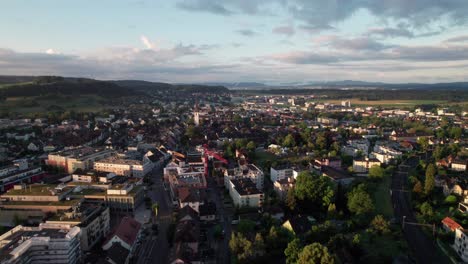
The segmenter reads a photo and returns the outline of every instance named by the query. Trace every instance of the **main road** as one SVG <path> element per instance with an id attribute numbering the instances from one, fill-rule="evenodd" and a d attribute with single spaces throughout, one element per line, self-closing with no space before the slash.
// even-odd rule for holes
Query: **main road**
<path id="1" fill-rule="evenodd" d="M 434 243 L 434 240 L 428 237 L 423 231 L 421 226 L 410 224 L 411 223 L 417 223 L 417 220 L 414 215 L 408 192 L 405 188 L 409 171 L 418 164 L 418 159 L 412 156 L 398 167 L 398 171 L 393 174 L 391 194 L 395 217 L 400 221 L 402 221 L 403 231 L 404 236 L 413 252 L 418 263 L 435 263 L 434 257 L 437 249 Z M 408 224 L 403 224 L 405 222 Z"/>
<path id="2" fill-rule="evenodd" d="M 163 184 L 163 174 L 162 169 L 156 169 L 152 171 L 151 176 L 150 175 L 153 184 L 147 192 L 148 197 L 151 198 L 152 202 L 159 204 L 158 215 L 153 221 L 158 224 L 158 235 L 149 235 L 144 239 L 138 252 L 138 257 L 137 264 L 149 264 L 158 263 L 164 264 L 169 262 L 168 258 L 170 249 L 167 237 L 167 232 L 171 223 L 172 213 L 172 206 L 169 195 Z"/>

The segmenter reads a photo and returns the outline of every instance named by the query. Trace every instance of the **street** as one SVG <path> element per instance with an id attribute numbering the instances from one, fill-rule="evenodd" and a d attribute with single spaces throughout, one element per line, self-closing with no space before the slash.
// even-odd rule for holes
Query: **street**
<path id="1" fill-rule="evenodd" d="M 172 214 L 172 207 L 168 192 L 164 189 L 163 180 L 162 169 L 155 169 L 151 174 L 151 180 L 153 181 L 153 185 L 148 189 L 147 194 L 151 199 L 153 203 L 157 203 L 159 207 L 157 219 L 153 219 L 153 222 L 158 224 L 159 227 L 157 235 L 153 235 L 151 231 L 151 222 L 149 225 L 150 234 L 143 239 L 137 254 L 138 259 L 136 263 L 141 264 L 152 263 L 168 263 L 169 251 L 170 250 L 167 237 L 168 228 L 171 222 Z"/>
<path id="2" fill-rule="evenodd" d="M 416 224 L 417 220 L 414 216 L 410 200 L 408 196 L 408 190 L 405 190 L 405 186 L 408 176 L 408 172 L 418 164 L 418 158 L 410 158 L 400 165 L 398 171 L 394 173 L 392 180 L 392 200 L 395 218 L 399 220 Z M 434 259 L 433 258 L 436 251 L 436 247 L 432 239 L 428 237 L 423 231 L 421 226 L 406 224 L 403 229 L 403 233 L 410 247 L 414 253 L 417 261 L 417 263 L 433 263 Z"/>

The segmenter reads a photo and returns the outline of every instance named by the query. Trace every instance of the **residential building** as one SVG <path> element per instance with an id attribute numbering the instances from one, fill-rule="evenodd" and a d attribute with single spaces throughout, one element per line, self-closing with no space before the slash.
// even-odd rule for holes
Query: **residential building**
<path id="1" fill-rule="evenodd" d="M 293 177 L 287 177 L 289 178 L 284 178 L 280 180 L 276 180 L 273 184 L 274 191 L 275 191 L 280 199 L 281 200 L 285 200 L 290 189 L 292 189 L 295 185 L 295 181 Z"/>
<path id="2" fill-rule="evenodd" d="M 262 192 L 258 189 L 256 185 L 251 179 L 247 178 L 241 178 L 237 179 L 233 179 L 229 180 L 228 188 L 230 196 L 233 200 L 233 204 L 237 207 L 261 207 L 263 203 L 264 196 Z"/>
<path id="3" fill-rule="evenodd" d="M 80 237 L 80 228 L 76 226 L 72 227 L 68 225 L 57 226 L 57 225 L 42 224 L 37 227 L 28 227 L 20 225 L 0 236 L 0 263 L 5 264 L 40 263 L 75 264 L 81 262 L 81 253 L 79 235 Z"/>
<path id="4" fill-rule="evenodd" d="M 455 230 L 455 238 L 453 247 L 462 260 L 463 262 L 467 263 L 468 261 L 468 236 L 465 229 L 459 228 Z"/>
<path id="5" fill-rule="evenodd" d="M 456 229 L 463 229 L 463 227 L 454 220 L 453 219 L 449 217 L 445 217 L 441 222 L 442 223 L 442 227 L 448 232 L 455 232 Z"/>
<path id="6" fill-rule="evenodd" d="M 109 149 L 103 149 L 105 148 L 98 149 L 90 147 L 81 147 L 53 153 L 50 153 L 46 162 L 47 165 L 56 167 L 64 169 L 68 173 L 72 173 L 78 169 L 85 171 L 93 169 L 94 162 L 103 159 L 110 157 L 114 155 L 114 151 Z"/>
<path id="7" fill-rule="evenodd" d="M 122 158 L 115 156 L 103 159 L 94 163 L 94 170 L 113 173 L 117 175 L 132 177 L 143 177 L 151 171 L 154 167 L 154 165 L 150 159 L 145 155 L 142 160 L 130 159 Z"/>
<path id="8" fill-rule="evenodd" d="M 109 250 L 114 243 L 119 244 L 130 252 L 134 250 L 136 242 L 137 242 L 140 236 L 141 224 L 137 221 L 131 217 L 125 216 L 120 222 L 117 228 L 111 235 L 104 243 L 102 247 L 105 250 Z"/>
<path id="9" fill-rule="evenodd" d="M 99 242 L 100 242 L 106 237 L 110 230 L 110 209 L 102 203 L 83 202 L 69 210 L 58 213 L 58 214 L 46 221 L 47 224 L 54 225 L 67 225 L 80 227 L 81 232 L 80 235 L 80 239 L 81 249 L 84 251 L 88 251 Z"/>
<path id="10" fill-rule="evenodd" d="M 31 183 L 39 181 L 44 175 L 42 170 L 39 166 L 30 167 L 26 159 L 14 160 L 13 164 L 2 167 L 0 167 L 0 192 L 4 192 L 12 188 L 15 184 L 24 183 Z"/>
<path id="11" fill-rule="evenodd" d="M 374 166 L 381 166 L 381 162 L 377 159 L 373 158 L 369 159 L 370 158 L 365 158 L 361 159 L 354 159 L 353 162 L 353 172 L 358 173 L 368 173 L 369 169 Z"/>
<path id="12" fill-rule="evenodd" d="M 289 178 L 293 176 L 293 170 L 291 167 L 287 166 L 278 166 L 275 168 L 276 167 L 271 167 L 270 170 L 270 178 L 272 182 L 273 182 L 287 178 Z"/>

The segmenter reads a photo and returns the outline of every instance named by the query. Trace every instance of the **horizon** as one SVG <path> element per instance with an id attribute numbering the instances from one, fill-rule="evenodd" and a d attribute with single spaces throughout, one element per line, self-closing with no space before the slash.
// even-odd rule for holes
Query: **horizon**
<path id="1" fill-rule="evenodd" d="M 167 2 L 159 1 L 110 1 L 66 3 L 52 0 L 36 1 L 21 0 L 4 3 L 0 23 L 9 26 L 0 28 L 2 43 L 0 47 L 0 70 L 3 75 L 31 76 L 50 75 L 90 78 L 102 80 L 142 80 L 154 82 L 183 83 L 235 83 L 255 82 L 271 85 L 298 83 L 348 81 L 382 82 L 391 84 L 422 83 L 426 84 L 468 81 L 468 18 L 468 1 L 428 1 L 364 3 L 360 1 L 347 1 L 343 3 L 320 1 L 237 1 L 196 0 Z"/>

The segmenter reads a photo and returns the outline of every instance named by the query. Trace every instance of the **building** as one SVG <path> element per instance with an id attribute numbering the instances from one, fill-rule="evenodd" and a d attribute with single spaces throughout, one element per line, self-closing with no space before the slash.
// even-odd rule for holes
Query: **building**
<path id="1" fill-rule="evenodd" d="M 228 188 L 230 196 L 233 200 L 233 204 L 237 207 L 261 207 L 263 204 L 263 200 L 264 196 L 262 192 L 258 189 L 256 185 L 251 179 L 247 178 L 241 178 L 239 179 L 233 179 L 229 180 Z"/>
<path id="2" fill-rule="evenodd" d="M 255 184 L 258 190 L 263 190 L 264 180 L 264 175 L 263 171 L 253 164 L 248 164 L 246 165 L 240 165 L 240 166 L 233 169 L 231 169 L 225 170 L 224 179 L 224 183 L 226 188 L 229 188 L 230 184 L 229 181 L 235 179 L 241 179 L 248 178 L 252 180 Z"/>
<path id="3" fill-rule="evenodd" d="M 278 166 L 275 168 L 276 167 L 271 167 L 270 170 L 270 178 L 272 182 L 277 182 L 275 181 L 286 179 L 284 178 L 289 178 L 293 176 L 293 169 L 288 166 Z"/>
<path id="4" fill-rule="evenodd" d="M 142 160 L 131 159 L 121 158 L 116 156 L 107 158 L 94 163 L 94 170 L 98 171 L 107 172 L 113 173 L 117 175 L 132 177 L 143 177 L 147 174 L 153 169 L 154 165 L 152 161 L 145 155 Z"/>
<path id="5" fill-rule="evenodd" d="M 358 173 L 368 173 L 369 169 L 374 166 L 379 166 L 380 168 L 381 163 L 379 160 L 374 158 L 374 159 L 365 158 L 363 159 L 354 159 L 353 162 L 353 172 Z"/>
<path id="6" fill-rule="evenodd" d="M 39 167 L 30 167 L 26 159 L 14 160 L 13 164 L 2 167 L 0 167 L 0 192 L 4 192 L 12 188 L 15 184 L 24 183 L 31 183 L 39 181 L 44 175 L 42 169 Z"/>
<path id="7" fill-rule="evenodd" d="M 117 228 L 113 233 L 103 244 L 102 248 L 107 251 L 107 256 L 108 256 L 106 260 L 110 263 L 128 263 L 130 258 L 136 247 L 137 242 L 140 238 L 141 224 L 133 218 L 125 216 L 127 217 L 123 217 L 120 223 Z"/>
<path id="8" fill-rule="evenodd" d="M 289 178 L 284 178 L 280 180 L 275 181 L 273 185 L 274 190 L 277 194 L 280 199 L 281 200 L 285 200 L 290 189 L 292 189 L 295 185 L 295 181 L 293 177 L 287 177 Z"/>
<path id="9" fill-rule="evenodd" d="M 467 263 L 468 261 L 468 237 L 465 229 L 460 228 L 455 230 L 455 238 L 453 247 L 454 249 L 463 261 L 463 262 Z"/>
<path id="10" fill-rule="evenodd" d="M 5 264 L 40 263 L 69 264 L 81 263 L 81 253 L 79 235 L 80 237 L 80 228 L 76 226 L 72 227 L 68 225 L 57 226 L 57 225 L 42 224 L 37 227 L 30 227 L 18 226 L 0 236 L 0 263 Z"/>
<path id="11" fill-rule="evenodd" d="M 456 159 L 454 160 L 453 160 L 451 164 L 451 168 L 450 169 L 454 171 L 458 171 L 463 172 L 467 170 L 467 160 L 462 160 Z"/>
<path id="12" fill-rule="evenodd" d="M 80 239 L 81 249 L 84 251 L 88 251 L 99 242 L 100 242 L 106 237 L 110 230 L 110 209 L 102 203 L 97 203 L 83 202 L 69 210 L 59 213 L 45 222 L 51 225 L 67 225 L 80 227 Z"/>
<path id="13" fill-rule="evenodd" d="M 107 149 L 98 149 L 90 147 L 81 147 L 53 153 L 49 154 L 46 163 L 47 165 L 56 167 L 61 168 L 68 173 L 72 173 L 78 169 L 85 171 L 93 169 L 94 162 L 103 159 L 110 157 L 114 155 L 114 151 Z"/>
<path id="14" fill-rule="evenodd" d="M 463 227 L 454 220 L 453 219 L 449 217 L 445 217 L 441 222 L 442 223 L 442 227 L 448 232 L 455 232 L 456 229 L 463 229 Z"/>

